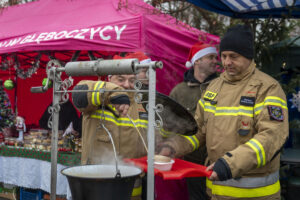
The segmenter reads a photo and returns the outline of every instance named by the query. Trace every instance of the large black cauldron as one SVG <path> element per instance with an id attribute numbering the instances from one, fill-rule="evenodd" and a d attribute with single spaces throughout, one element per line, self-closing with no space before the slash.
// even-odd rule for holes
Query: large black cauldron
<path id="1" fill-rule="evenodd" d="M 82 166 L 78 166 L 66 168 L 61 171 L 63 175 L 67 176 L 73 200 L 130 200 L 131 195 L 133 188 L 135 180 L 142 172 L 139 168 L 132 166 L 118 166 L 120 171 L 121 177 L 116 177 L 116 165 L 84 165 Z"/>

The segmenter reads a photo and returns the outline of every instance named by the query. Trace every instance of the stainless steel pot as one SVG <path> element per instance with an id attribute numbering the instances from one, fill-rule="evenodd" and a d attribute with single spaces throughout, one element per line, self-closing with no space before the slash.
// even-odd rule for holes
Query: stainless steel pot
<path id="1" fill-rule="evenodd" d="M 122 165 L 118 167 L 120 171 L 120 176 L 117 175 L 115 165 L 85 165 L 81 166 L 69 167 L 62 170 L 61 173 L 67 177 L 69 184 L 73 200 L 130 200 L 130 199 L 134 184 L 136 178 L 141 174 L 142 170 L 139 168 L 132 166 L 126 166 Z"/>

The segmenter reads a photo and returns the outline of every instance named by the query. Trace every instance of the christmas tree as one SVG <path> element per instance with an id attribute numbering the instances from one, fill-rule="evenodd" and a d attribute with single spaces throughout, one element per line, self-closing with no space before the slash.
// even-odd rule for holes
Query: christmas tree
<path id="1" fill-rule="evenodd" d="M 10 101 L 7 94 L 4 89 L 3 85 L 3 81 L 1 79 L 0 81 L 0 131 L 2 132 L 3 129 L 7 127 L 11 127 L 14 126 L 14 119 L 15 117 L 12 110 Z"/>

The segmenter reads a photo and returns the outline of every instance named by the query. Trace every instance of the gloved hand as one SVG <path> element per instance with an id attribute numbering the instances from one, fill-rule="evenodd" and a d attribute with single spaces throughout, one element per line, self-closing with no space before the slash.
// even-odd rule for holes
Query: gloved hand
<path id="1" fill-rule="evenodd" d="M 130 105 L 126 104 L 114 104 L 114 106 L 118 112 L 121 116 L 126 116 L 128 112 Z"/>
<path id="2" fill-rule="evenodd" d="M 225 160 L 226 159 L 220 158 L 214 163 L 207 167 L 207 170 L 213 170 L 213 174 L 208 178 L 213 181 L 224 181 L 232 178 L 232 176 L 230 168 Z"/>
<path id="3" fill-rule="evenodd" d="M 219 181 L 219 179 L 218 175 L 214 170 L 209 178 L 209 180 L 214 181 Z M 214 163 L 210 165 L 206 168 L 206 171 L 210 171 L 213 170 L 214 164 L 216 163 Z"/>
<path id="4" fill-rule="evenodd" d="M 119 96 L 112 97 L 110 100 L 110 101 L 116 109 L 121 116 L 126 116 L 128 112 L 130 105 L 130 101 L 128 96 L 126 95 L 117 95 Z"/>

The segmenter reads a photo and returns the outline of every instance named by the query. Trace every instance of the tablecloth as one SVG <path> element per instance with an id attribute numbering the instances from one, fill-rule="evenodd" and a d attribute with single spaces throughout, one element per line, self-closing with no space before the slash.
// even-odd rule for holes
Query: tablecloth
<path id="1" fill-rule="evenodd" d="M 0 174 L 0 182 L 11 184 L 21 187 L 36 189 L 40 189 L 50 193 L 50 186 L 51 162 L 43 161 L 35 159 L 15 157 L 8 157 L 0 156 L 0 167 L 1 165 Z M 68 183 L 67 178 L 59 172 L 67 166 L 59 164 L 57 166 L 57 182 L 56 195 L 66 195 L 67 199 L 71 199 L 71 195 Z"/>
<path id="2" fill-rule="evenodd" d="M 42 150 L 34 149 L 19 147 L 0 145 L 0 156 L 19 157 L 27 158 L 31 158 L 51 162 L 51 152 Z M 80 153 L 70 152 L 58 152 L 57 161 L 58 164 L 63 164 L 61 165 L 69 166 L 80 165 L 81 155 Z"/>
<path id="3" fill-rule="evenodd" d="M 34 189 L 40 189 L 50 193 L 51 173 L 51 159 L 50 152 L 36 150 L 2 145 L 0 148 L 0 182 L 16 185 L 16 186 Z M 56 195 L 66 195 L 68 200 L 72 199 L 71 198 L 71 194 L 68 183 L 67 178 L 61 174 L 61 170 L 69 166 L 80 165 L 80 154 L 74 153 L 58 152 L 57 176 L 57 180 Z"/>

